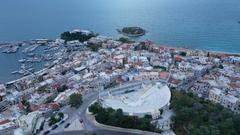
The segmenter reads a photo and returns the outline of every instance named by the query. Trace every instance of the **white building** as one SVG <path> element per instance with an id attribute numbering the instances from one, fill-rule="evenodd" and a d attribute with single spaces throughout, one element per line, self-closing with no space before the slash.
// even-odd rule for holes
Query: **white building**
<path id="1" fill-rule="evenodd" d="M 67 104 L 69 100 L 70 95 L 75 94 L 73 93 L 78 93 L 78 91 L 76 90 L 69 89 L 65 91 L 58 94 L 58 95 L 54 100 L 54 102 L 56 102 L 60 104 Z"/>
<path id="2" fill-rule="evenodd" d="M 239 98 L 236 97 L 231 95 L 226 92 L 223 92 L 222 90 L 215 88 L 214 88 L 210 90 L 209 95 L 209 100 L 215 102 L 213 103 L 218 103 L 229 109 L 230 109 L 235 112 L 239 112 L 240 110 L 239 106 L 240 104 Z"/>
<path id="3" fill-rule="evenodd" d="M 134 79 L 137 80 L 141 81 L 148 80 L 154 80 L 152 81 L 156 80 L 154 81 L 160 80 L 160 77 L 159 72 L 140 72 L 139 75 L 135 76 Z"/>
<path id="4" fill-rule="evenodd" d="M 14 129 L 17 127 L 15 123 L 14 122 L 7 119 L 4 120 L 0 119 L 0 134 L 3 135 L 12 135 Z"/>
<path id="5" fill-rule="evenodd" d="M 41 112 L 37 111 L 33 112 L 32 112 L 27 115 L 23 115 L 18 118 L 18 122 L 19 126 L 23 131 L 25 135 L 31 135 L 33 134 L 36 127 L 37 121 L 38 123 L 39 118 L 43 117 L 42 116 Z"/>

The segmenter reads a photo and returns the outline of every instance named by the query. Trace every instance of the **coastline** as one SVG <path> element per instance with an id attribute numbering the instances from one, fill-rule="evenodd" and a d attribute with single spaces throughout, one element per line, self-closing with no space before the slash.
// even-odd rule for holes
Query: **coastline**
<path id="1" fill-rule="evenodd" d="M 200 49 L 188 48 L 180 47 L 176 47 L 169 45 L 156 45 L 158 46 L 171 49 L 182 50 L 193 51 L 194 50 L 205 51 L 210 53 L 221 54 L 229 55 L 240 56 L 240 51 L 239 53 L 224 51 L 217 51 L 216 49 L 216 51 L 204 49 Z"/>
<path id="2" fill-rule="evenodd" d="M 44 71 L 45 71 L 49 68 L 44 68 L 40 70 L 35 72 L 34 73 L 27 76 L 21 77 L 17 79 L 10 81 L 9 81 L 4 84 L 11 84 L 24 79 L 30 77 L 35 75 L 36 74 L 36 75 L 39 74 L 44 73 Z M 34 74 L 34 75 L 33 75 L 33 74 Z"/>
<path id="3" fill-rule="evenodd" d="M 235 52 L 225 51 L 212 50 L 204 49 L 199 49 L 188 47 L 190 48 L 185 47 L 181 47 L 181 45 L 178 46 L 169 44 L 159 44 L 154 42 L 157 46 L 162 47 L 173 49 L 177 49 L 180 50 L 180 49 L 192 51 L 190 50 L 196 50 L 209 52 L 212 53 L 210 52 L 215 53 L 220 53 L 230 55 L 240 55 L 240 51 L 239 53 Z M 4 44 L 8 43 L 14 45 L 12 46 L 17 46 L 16 42 L 17 43 L 22 43 L 27 41 L 23 41 L 9 42 L 1 42 L 0 40 L 0 49 L 4 46 L 5 46 Z M 140 42 L 142 41 L 138 41 L 136 42 Z M 115 40 L 114 37 L 113 39 Z M 111 36 L 110 38 L 112 38 Z M 30 39 L 29 41 L 31 41 Z"/>
<path id="4" fill-rule="evenodd" d="M 176 47 L 173 45 L 169 45 L 163 44 L 165 45 L 157 44 L 158 43 L 154 44 L 159 47 L 163 47 L 165 48 L 177 50 L 182 51 L 180 50 L 185 51 L 197 51 L 197 50 L 211 53 L 212 54 L 219 55 L 236 56 L 240 56 L 240 53 L 229 52 L 225 51 L 216 51 L 218 50 L 214 51 L 205 49 L 198 49 L 190 48 L 180 47 Z M 17 81 L 21 80 L 25 78 L 27 78 L 33 75 L 34 74 L 32 74 L 25 76 L 16 78 L 15 80 L 9 81 L 1 81 L 2 83 L 7 84 L 13 83 Z M 18 46 L 17 45 L 16 43 L 22 43 L 27 41 L 21 41 L 23 42 L 17 41 L 19 42 L 1 42 L 0 47 L 0 49 L 4 46 L 9 43 L 10 44 Z M 43 68 L 35 72 L 33 73 L 35 74 L 40 74 L 40 73 L 45 71 L 49 68 Z M 115 38 L 112 39 L 116 40 Z M 141 41 L 136 41 L 139 42 Z M 31 41 L 30 39 L 29 41 Z M 2 53 L 1 51 L 0 53 Z"/>

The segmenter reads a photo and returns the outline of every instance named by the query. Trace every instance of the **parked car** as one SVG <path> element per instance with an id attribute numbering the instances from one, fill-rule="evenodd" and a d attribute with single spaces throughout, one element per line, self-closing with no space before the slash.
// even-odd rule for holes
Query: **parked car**
<path id="1" fill-rule="evenodd" d="M 58 126 L 59 125 L 54 125 L 52 128 L 52 130 L 56 129 Z"/>
<path id="2" fill-rule="evenodd" d="M 78 120 L 81 122 L 79 123 L 83 123 L 83 119 Z"/>
<path id="3" fill-rule="evenodd" d="M 62 124 L 66 121 L 63 120 L 58 124 Z"/>
<path id="4" fill-rule="evenodd" d="M 43 135 L 45 135 L 49 134 L 50 131 L 48 130 L 43 133 Z"/>
<path id="5" fill-rule="evenodd" d="M 68 128 L 70 124 L 71 123 L 67 123 L 64 127 L 64 128 Z"/>

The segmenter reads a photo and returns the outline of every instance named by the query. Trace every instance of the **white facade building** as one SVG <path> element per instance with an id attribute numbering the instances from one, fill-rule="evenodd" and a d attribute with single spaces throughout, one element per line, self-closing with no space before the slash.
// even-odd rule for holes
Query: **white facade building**
<path id="1" fill-rule="evenodd" d="M 209 100 L 215 102 L 213 103 L 218 103 L 229 109 L 230 109 L 235 112 L 239 112 L 240 110 L 239 106 L 240 104 L 239 98 L 238 98 L 227 93 L 223 93 L 223 91 L 219 89 L 215 88 L 214 88 L 210 90 L 209 95 Z"/>

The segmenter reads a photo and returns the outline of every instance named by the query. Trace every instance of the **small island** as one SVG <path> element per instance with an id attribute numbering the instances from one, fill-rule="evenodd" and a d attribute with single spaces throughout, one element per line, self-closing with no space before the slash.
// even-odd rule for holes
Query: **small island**
<path id="1" fill-rule="evenodd" d="M 121 29 L 117 29 L 117 31 L 125 36 L 132 37 L 136 37 L 145 35 L 146 32 L 143 28 L 139 27 L 124 27 Z"/>

